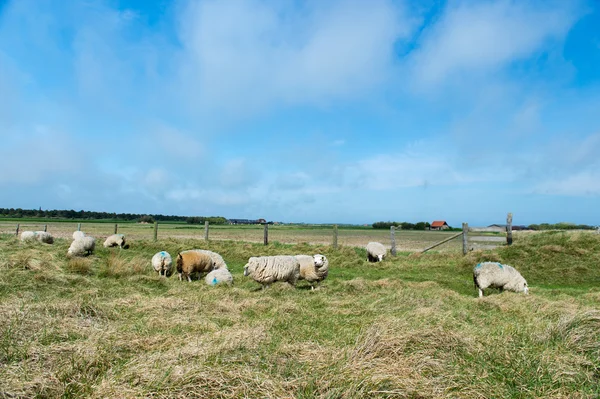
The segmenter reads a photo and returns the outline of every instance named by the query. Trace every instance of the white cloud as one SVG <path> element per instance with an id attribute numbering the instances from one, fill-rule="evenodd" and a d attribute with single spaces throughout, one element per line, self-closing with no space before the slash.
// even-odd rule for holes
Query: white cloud
<path id="1" fill-rule="evenodd" d="M 532 192 L 536 193 L 550 195 L 575 196 L 600 196 L 600 174 L 596 171 L 582 171 L 582 172 L 560 178 L 549 179 L 535 186 Z"/>

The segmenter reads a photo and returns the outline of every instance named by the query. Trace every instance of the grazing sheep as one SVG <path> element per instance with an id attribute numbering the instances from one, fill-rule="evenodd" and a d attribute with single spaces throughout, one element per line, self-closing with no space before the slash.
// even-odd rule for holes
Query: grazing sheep
<path id="1" fill-rule="evenodd" d="M 475 286 L 479 289 L 479 297 L 483 297 L 483 290 L 489 287 L 504 289 L 515 292 L 523 292 L 528 295 L 528 286 L 526 281 L 517 270 L 510 266 L 495 262 L 484 262 L 476 265 L 473 270 L 473 278 Z"/>
<path id="2" fill-rule="evenodd" d="M 368 259 L 369 262 L 379 262 L 383 260 L 386 255 L 387 251 L 383 244 L 376 242 L 369 242 L 366 247 Z"/>
<path id="3" fill-rule="evenodd" d="M 264 256 L 260 257 L 250 257 L 244 268 L 244 276 L 249 276 L 262 285 L 264 289 L 274 282 L 279 281 L 286 281 L 294 286 L 299 277 L 300 271 L 300 264 L 294 256 Z"/>
<path id="4" fill-rule="evenodd" d="M 84 256 L 92 254 L 95 248 L 95 238 L 90 236 L 86 236 L 82 238 L 74 240 L 69 247 L 67 255 L 70 256 Z"/>
<path id="5" fill-rule="evenodd" d="M 193 250 L 187 250 L 189 251 L 184 251 L 178 254 L 176 262 L 180 281 L 185 276 L 190 283 L 191 281 L 191 274 L 198 272 L 199 274 L 212 271 L 214 267 L 214 263 L 211 257 L 207 254 Z"/>
<path id="6" fill-rule="evenodd" d="M 126 244 L 125 236 L 122 234 L 113 234 L 106 239 L 103 245 L 106 248 L 119 246 L 120 248 L 124 248 Z"/>
<path id="7" fill-rule="evenodd" d="M 42 242 L 42 243 L 53 244 L 54 240 L 52 235 L 50 233 L 42 231 L 23 231 L 21 234 L 21 241 L 29 241 L 36 240 Z"/>
<path id="8" fill-rule="evenodd" d="M 73 240 L 81 239 L 81 238 L 85 237 L 85 233 L 82 231 L 75 231 L 72 236 Z"/>
<path id="9" fill-rule="evenodd" d="M 308 281 L 311 285 L 313 291 L 316 285 L 327 277 L 328 273 L 328 259 L 323 255 L 317 254 L 313 256 L 305 255 L 296 255 L 295 257 L 298 261 L 300 265 L 299 279 Z"/>
<path id="10" fill-rule="evenodd" d="M 220 268 L 228 269 L 228 268 L 222 256 L 219 254 L 215 252 L 207 250 L 197 249 L 192 250 L 194 251 L 206 254 L 210 256 L 213 261 L 214 269 L 222 269 Z"/>
<path id="11" fill-rule="evenodd" d="M 215 269 L 207 274 L 205 278 L 206 285 L 211 285 L 213 286 L 219 284 L 224 284 L 233 285 L 233 277 L 227 268 L 222 268 L 218 269 Z"/>
<path id="12" fill-rule="evenodd" d="M 172 258 L 170 254 L 166 251 L 162 251 L 155 254 L 152 258 L 152 265 L 155 271 L 157 271 L 160 276 L 170 277 L 172 274 Z"/>

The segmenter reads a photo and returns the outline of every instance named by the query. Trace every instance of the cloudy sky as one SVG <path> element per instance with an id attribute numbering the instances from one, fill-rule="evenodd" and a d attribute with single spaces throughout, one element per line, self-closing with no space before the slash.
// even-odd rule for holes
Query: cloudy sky
<path id="1" fill-rule="evenodd" d="M 415 221 L 447 220 L 450 225 L 502 223 L 511 211 L 516 224 L 551 222 L 600 224 L 600 2 L 593 0 L 472 0 L 179 0 L 0 0 L 0 207 L 58 209 L 257 218 L 287 222 L 369 223 L 381 220 Z"/>

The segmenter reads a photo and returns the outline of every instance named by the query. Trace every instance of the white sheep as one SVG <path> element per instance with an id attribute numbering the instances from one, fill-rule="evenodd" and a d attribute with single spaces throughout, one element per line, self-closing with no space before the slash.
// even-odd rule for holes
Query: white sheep
<path id="1" fill-rule="evenodd" d="M 250 257 L 244 268 L 244 276 L 248 276 L 252 278 L 257 282 L 261 284 L 263 289 L 267 288 L 271 283 L 278 281 L 285 281 L 294 286 L 300 275 L 300 265 L 297 259 L 293 256 L 264 256 L 260 257 Z"/>
<path id="2" fill-rule="evenodd" d="M 72 235 L 73 240 L 81 239 L 81 238 L 85 237 L 85 233 L 82 231 L 75 231 Z"/>
<path id="3" fill-rule="evenodd" d="M 167 251 L 162 251 L 155 254 L 152 258 L 152 265 L 155 271 L 157 271 L 160 276 L 170 277 L 172 275 L 173 267 L 173 263 L 171 255 Z"/>
<path id="4" fill-rule="evenodd" d="M 489 287 L 493 287 L 516 292 L 524 292 L 526 295 L 529 292 L 527 282 L 517 270 L 513 267 L 496 262 L 484 262 L 476 265 L 473 270 L 473 278 L 475 286 L 479 289 L 479 297 L 483 297 L 483 290 Z"/>
<path id="5" fill-rule="evenodd" d="M 227 265 L 221 255 L 215 252 L 207 250 L 197 249 L 195 249 L 191 251 L 195 251 L 199 253 L 203 253 L 209 255 L 213 261 L 214 269 L 222 269 L 220 268 L 228 269 Z"/>
<path id="6" fill-rule="evenodd" d="M 317 254 L 312 256 L 308 255 L 295 255 L 295 257 L 298 261 L 300 265 L 299 279 L 308 281 L 311 285 L 313 291 L 316 285 L 327 277 L 328 273 L 328 265 L 329 267 L 328 259 L 323 255 Z"/>
<path id="7" fill-rule="evenodd" d="M 108 236 L 103 245 L 105 248 L 118 246 L 121 248 L 125 247 L 126 243 L 125 236 L 122 234 L 114 234 L 110 236 Z"/>
<path id="8" fill-rule="evenodd" d="M 378 242 L 369 242 L 366 247 L 367 253 L 367 258 L 369 262 L 379 262 L 383 260 L 387 253 L 387 251 L 384 245 Z"/>
<path id="9" fill-rule="evenodd" d="M 74 240 L 69 247 L 67 255 L 70 256 L 84 256 L 92 254 L 95 248 L 95 238 L 90 236 L 86 236 L 82 238 Z"/>
<path id="10" fill-rule="evenodd" d="M 23 231 L 21 234 L 21 241 L 31 241 L 36 240 L 42 242 L 42 243 L 53 244 L 54 240 L 52 235 L 50 233 L 43 231 Z"/>
<path id="11" fill-rule="evenodd" d="M 205 280 L 206 284 L 213 286 L 219 284 L 224 284 L 233 285 L 233 277 L 227 268 L 218 268 L 220 269 L 215 269 L 206 275 Z"/>

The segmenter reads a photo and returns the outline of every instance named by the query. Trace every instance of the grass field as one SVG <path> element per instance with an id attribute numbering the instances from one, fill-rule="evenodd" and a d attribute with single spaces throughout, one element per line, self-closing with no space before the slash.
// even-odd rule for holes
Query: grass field
<path id="1" fill-rule="evenodd" d="M 0 235 L 0 397 L 23 398 L 208 398 L 596 398 L 600 397 L 600 234 L 552 232 L 518 236 L 514 245 L 487 252 L 470 252 L 466 257 L 452 252 L 404 253 L 378 264 L 368 264 L 363 248 L 343 246 L 337 251 L 326 245 L 272 243 L 268 247 L 253 243 L 186 239 L 136 240 L 128 250 L 98 248 L 89 258 L 69 259 L 65 256 L 70 240 L 58 239 L 54 245 L 21 243 L 12 235 Z M 302 281 L 296 289 L 279 283 L 264 291 L 241 274 L 249 255 L 323 253 L 330 259 L 330 275 L 321 288 L 313 291 Z M 186 283 L 153 275 L 149 258 L 160 249 L 171 252 L 198 247 L 215 250 L 223 255 L 236 279 L 233 287 L 207 287 L 202 280 Z M 472 282 L 472 266 L 483 260 L 501 261 L 516 266 L 529 281 L 530 296 L 492 290 L 479 300 Z"/>
<path id="2" fill-rule="evenodd" d="M 270 225 L 269 230 L 269 242 L 288 244 L 295 244 L 304 243 L 318 245 L 331 244 L 333 239 L 333 228 L 329 226 Z M 229 240 L 260 243 L 264 242 L 264 227 L 260 225 L 235 226 L 229 225 L 210 225 L 209 230 L 209 240 Z M 364 247 L 369 241 L 379 241 L 390 247 L 390 230 L 380 230 L 364 227 L 339 227 L 338 232 L 338 241 L 339 245 Z M 397 230 L 396 235 L 397 248 L 401 251 L 418 251 L 456 233 L 441 231 L 409 231 Z M 204 226 L 181 223 L 160 223 L 158 230 L 158 238 L 187 239 L 193 238 L 204 239 Z M 153 239 L 154 226 L 149 224 L 129 223 L 118 223 L 118 232 L 125 234 L 128 239 L 136 240 Z M 16 221 L 0 221 L 0 234 L 14 234 L 16 230 L 16 224 L 20 222 L 20 231 L 27 230 L 39 230 L 44 228 L 44 223 L 37 220 Z M 81 229 L 87 233 L 103 240 L 109 235 L 114 233 L 114 223 L 98 222 L 83 222 Z M 48 230 L 54 237 L 63 238 L 71 238 L 73 231 L 77 230 L 77 223 L 72 221 L 54 222 L 47 223 Z M 460 240 L 453 240 L 437 249 L 443 251 L 460 251 L 462 247 Z"/>

